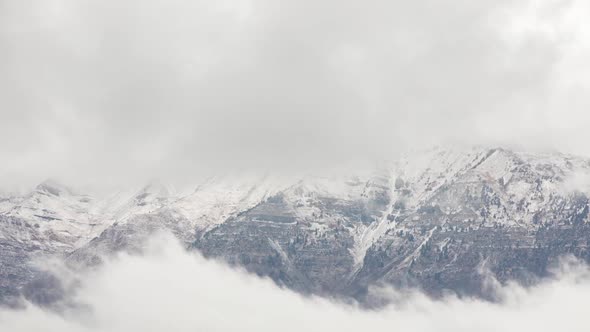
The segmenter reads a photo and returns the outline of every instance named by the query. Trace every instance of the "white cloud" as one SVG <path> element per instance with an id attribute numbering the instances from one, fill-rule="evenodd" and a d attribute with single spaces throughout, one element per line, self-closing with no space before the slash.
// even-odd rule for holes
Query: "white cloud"
<path id="1" fill-rule="evenodd" d="M 413 331 L 422 332 L 466 331 L 539 331 L 588 331 L 590 324 L 585 315 L 590 294 L 590 273 L 587 268 L 573 261 L 566 261 L 554 279 L 529 289 L 512 285 L 499 289 L 501 303 L 491 303 L 473 299 L 449 298 L 443 301 L 434 301 L 418 293 L 408 295 L 396 304 L 378 311 L 365 311 L 353 306 L 341 304 L 318 298 L 306 298 L 287 290 L 278 288 L 271 281 L 252 276 L 184 251 L 169 237 L 158 237 L 151 242 L 144 256 L 122 256 L 91 272 L 85 274 L 78 292 L 77 301 L 88 306 L 60 314 L 30 306 L 25 310 L 17 311 L 1 310 L 0 315 L 0 327 L 2 331 L 26 332 L 43 331 L 107 331 L 111 332 L 156 331 L 336 331 Z"/>
<path id="2" fill-rule="evenodd" d="M 514 144 L 590 155 L 587 145 L 589 76 L 587 63 L 590 41 L 587 19 L 590 9 L 586 1 L 578 0 L 389 1 L 307 0 L 260 0 L 190 1 L 122 0 L 115 3 L 84 0 L 0 1 L 0 154 L 0 183 L 6 185 L 40 181 L 46 177 L 57 177 L 73 183 L 89 182 L 112 183 L 163 176 L 183 179 L 193 175 L 248 168 L 297 171 L 389 157 L 395 151 L 411 146 L 445 142 Z"/>

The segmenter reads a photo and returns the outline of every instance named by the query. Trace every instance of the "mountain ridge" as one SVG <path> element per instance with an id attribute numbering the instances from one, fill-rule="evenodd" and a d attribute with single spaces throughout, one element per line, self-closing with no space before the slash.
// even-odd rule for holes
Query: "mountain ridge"
<path id="1" fill-rule="evenodd" d="M 6 250 L 0 261 L 5 275 L 0 275 L 2 297 L 14 296 L 35 278 L 35 271 L 21 265 L 39 253 L 60 255 L 80 266 L 99 264 L 102 257 L 122 250 L 141 251 L 142 241 L 156 230 L 169 229 L 187 248 L 272 279 L 279 284 L 304 293 L 351 298 L 371 303 L 369 288 L 375 285 L 422 288 L 435 297 L 448 290 L 460 294 L 490 297 L 483 287 L 482 264 L 501 282 L 512 280 L 527 283 L 546 274 L 547 267 L 562 255 L 571 254 L 588 262 L 589 208 L 587 195 L 570 180 L 590 175 L 590 159 L 562 154 L 520 152 L 504 148 L 475 148 L 464 149 L 436 148 L 403 156 L 390 164 L 357 174 L 292 178 L 261 176 L 215 178 L 197 185 L 187 194 L 175 194 L 164 185 L 154 183 L 139 190 L 100 200 L 68 190 L 54 183 L 39 187 L 31 195 L 0 201 L 0 242 Z"/>

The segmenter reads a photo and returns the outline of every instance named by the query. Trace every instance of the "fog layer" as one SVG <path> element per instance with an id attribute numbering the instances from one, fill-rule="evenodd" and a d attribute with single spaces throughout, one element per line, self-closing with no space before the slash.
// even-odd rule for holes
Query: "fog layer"
<path id="1" fill-rule="evenodd" d="M 159 236 L 151 240 L 143 256 L 124 255 L 109 261 L 98 269 L 82 275 L 76 298 L 79 308 L 66 310 L 64 314 L 58 314 L 29 305 L 26 310 L 12 311 L 4 309 L 0 313 L 0 330 L 16 332 L 51 331 L 68 332 L 89 331 L 120 332 L 169 331 L 340 331 L 408 331 L 425 332 L 490 331 L 519 332 L 588 331 L 590 324 L 586 316 L 590 292 L 590 270 L 572 261 L 565 261 L 560 270 L 555 271 L 555 279 L 547 281 L 536 287 L 525 289 L 513 285 L 498 288 L 499 304 L 477 300 L 450 298 L 438 301 L 431 300 L 418 292 L 403 296 L 391 289 L 388 293 L 397 299 L 397 304 L 377 311 L 365 311 L 355 307 L 317 298 L 306 298 L 277 286 L 269 280 L 259 278 L 184 251 L 170 236 Z"/>

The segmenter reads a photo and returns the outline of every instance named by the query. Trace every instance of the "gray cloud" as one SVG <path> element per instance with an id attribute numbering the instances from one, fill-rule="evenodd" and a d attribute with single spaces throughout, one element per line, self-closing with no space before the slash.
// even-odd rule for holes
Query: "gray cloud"
<path id="1" fill-rule="evenodd" d="M 406 147 L 451 142 L 522 145 L 533 148 L 550 148 L 590 155 L 587 144 L 589 68 L 586 61 L 590 44 L 588 23 L 589 5 L 580 0 L 464 1 L 369 1 L 282 1 L 260 0 L 188 1 L 184 0 L 99 2 L 90 0 L 8 1 L 0 1 L 0 149 L 3 161 L 0 165 L 0 181 L 4 186 L 38 181 L 51 175 L 72 182 L 115 183 L 158 176 L 185 177 L 231 170 L 235 168 L 301 170 L 385 158 Z"/>
<path id="2" fill-rule="evenodd" d="M 587 268 L 572 261 L 565 261 L 560 270 L 556 271 L 556 278 L 529 289 L 511 285 L 499 288 L 500 303 L 491 303 L 473 299 L 459 299 L 451 297 L 444 300 L 434 301 L 417 292 L 403 297 L 392 289 L 388 295 L 397 297 L 397 304 L 377 311 L 363 311 L 354 306 L 341 304 L 318 298 L 304 298 L 297 294 L 277 287 L 271 282 L 186 252 L 170 237 L 161 236 L 151 240 L 144 256 L 123 255 L 98 268 L 83 274 L 76 298 L 78 302 L 86 305 L 59 314 L 31 306 L 21 311 L 0 310 L 0 328 L 4 331 L 61 331 L 127 331 L 259 331 L 389 331 L 393 330 L 422 332 L 475 331 L 587 331 L 590 326 L 585 314 L 590 293 L 590 273 Z"/>

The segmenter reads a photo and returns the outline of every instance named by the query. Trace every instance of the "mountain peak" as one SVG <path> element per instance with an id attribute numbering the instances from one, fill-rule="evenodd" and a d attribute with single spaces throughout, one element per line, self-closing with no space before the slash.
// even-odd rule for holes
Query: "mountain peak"
<path id="1" fill-rule="evenodd" d="M 35 189 L 42 192 L 52 195 L 56 196 L 60 196 L 63 194 L 71 194 L 72 190 L 66 186 L 60 183 L 53 179 L 48 179 L 37 185 Z"/>
<path id="2" fill-rule="evenodd" d="M 171 195 L 173 191 L 169 186 L 158 180 L 152 180 L 140 190 L 139 195 L 145 194 L 149 194 L 154 195 L 158 197 L 167 197 Z"/>

